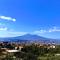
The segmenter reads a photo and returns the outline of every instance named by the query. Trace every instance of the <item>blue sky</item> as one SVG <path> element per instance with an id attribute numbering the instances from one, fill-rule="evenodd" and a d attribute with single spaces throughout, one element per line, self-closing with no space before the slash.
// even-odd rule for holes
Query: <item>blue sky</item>
<path id="1" fill-rule="evenodd" d="M 60 39 L 60 0 L 0 0 L 0 37 L 10 37 L 23 35 L 28 33 L 32 34 L 36 34 L 42 36 L 50 38 L 56 38 Z"/>

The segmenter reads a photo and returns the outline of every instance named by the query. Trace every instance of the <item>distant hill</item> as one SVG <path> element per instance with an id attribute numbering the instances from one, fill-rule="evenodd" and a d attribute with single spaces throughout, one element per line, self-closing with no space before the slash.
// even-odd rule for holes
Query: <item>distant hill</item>
<path id="1" fill-rule="evenodd" d="M 26 34 L 26 35 L 15 37 L 17 39 L 28 40 L 47 40 L 47 38 L 36 35 Z"/>
<path id="2" fill-rule="evenodd" d="M 35 41 L 39 42 L 50 43 L 55 42 L 56 44 L 60 44 L 60 40 L 58 39 L 54 39 L 46 38 L 41 36 L 29 34 L 26 34 L 26 35 L 14 37 L 10 37 L 4 38 L 0 38 L 0 41 L 13 41 L 11 42 L 16 41 Z"/>

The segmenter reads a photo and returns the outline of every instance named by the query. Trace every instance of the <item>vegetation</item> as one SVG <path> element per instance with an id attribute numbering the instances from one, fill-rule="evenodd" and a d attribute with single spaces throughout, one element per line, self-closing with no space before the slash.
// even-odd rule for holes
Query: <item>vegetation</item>
<path id="1" fill-rule="evenodd" d="M 60 60 L 60 56 L 57 56 L 55 55 L 59 53 L 60 55 L 60 46 L 58 44 L 56 48 L 52 48 L 48 49 L 45 47 L 45 49 L 42 45 L 42 47 L 35 46 L 37 45 L 31 45 L 29 46 L 23 46 L 25 47 L 21 50 L 23 51 L 19 53 L 15 53 L 15 56 L 18 58 L 22 58 L 24 60 Z"/>
<path id="2" fill-rule="evenodd" d="M 22 52 L 14 53 L 13 56 L 8 56 L 7 54 L 6 58 L 2 59 L 5 60 L 10 59 L 11 60 L 15 60 L 13 59 L 18 60 L 16 59 L 25 60 L 60 60 L 60 55 L 56 55 L 56 54 L 60 54 L 60 45 L 57 45 L 56 48 L 51 48 L 47 49 L 46 47 L 42 46 L 40 47 L 36 45 L 32 44 L 33 45 L 25 46 L 24 47 L 21 51 Z M 13 58 L 14 57 L 16 58 Z"/>

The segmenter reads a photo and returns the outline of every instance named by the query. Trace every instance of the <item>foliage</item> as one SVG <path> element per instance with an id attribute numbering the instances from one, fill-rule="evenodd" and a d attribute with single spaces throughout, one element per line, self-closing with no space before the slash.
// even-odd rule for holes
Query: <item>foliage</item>
<path id="1" fill-rule="evenodd" d="M 60 56 L 56 56 L 55 54 L 60 53 L 60 45 L 57 45 L 56 48 L 49 48 L 49 49 L 43 46 L 40 47 L 36 45 L 32 44 L 33 45 L 24 46 L 24 47 L 20 52 L 14 53 L 14 56 L 17 58 L 24 60 L 60 60 Z M 10 56 L 9 56 L 4 59 L 8 59 L 12 60 L 14 59 Z"/>

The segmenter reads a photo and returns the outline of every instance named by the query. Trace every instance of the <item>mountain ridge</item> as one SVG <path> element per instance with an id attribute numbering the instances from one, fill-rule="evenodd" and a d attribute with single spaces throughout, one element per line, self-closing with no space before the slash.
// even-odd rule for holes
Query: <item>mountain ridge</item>
<path id="1" fill-rule="evenodd" d="M 49 43 L 54 42 L 58 44 L 59 43 L 60 45 L 60 39 L 56 39 L 46 38 L 41 36 L 29 34 L 26 34 L 22 36 L 13 37 L 1 38 L 0 37 L 0 41 L 13 41 L 11 42 L 16 41 L 22 41 L 20 40 L 24 41 L 22 40 L 34 41 L 38 41 L 36 42 L 42 41 L 47 43 L 51 42 Z"/>

